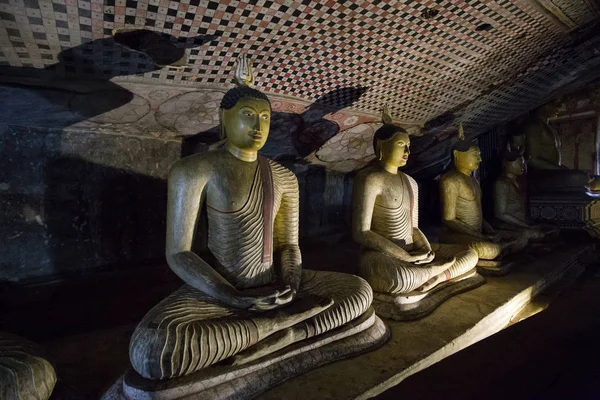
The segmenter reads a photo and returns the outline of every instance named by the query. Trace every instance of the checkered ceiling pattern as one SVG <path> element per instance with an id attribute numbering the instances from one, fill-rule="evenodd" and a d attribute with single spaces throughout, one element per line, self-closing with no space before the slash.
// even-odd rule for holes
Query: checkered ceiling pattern
<path id="1" fill-rule="evenodd" d="M 258 87 L 268 92 L 287 95 L 340 108 L 351 106 L 360 111 L 375 113 L 388 101 L 396 118 L 409 121 L 426 121 L 447 111 L 455 109 L 508 80 L 556 47 L 567 43 L 568 35 L 527 1 L 503 0 L 446 1 L 438 0 L 367 1 L 297 0 L 264 1 L 138 0 L 0 0 L 0 64 L 12 67 L 43 68 L 63 76 L 125 77 L 133 81 L 206 86 L 230 86 L 236 55 L 246 51 L 254 63 Z M 156 67 L 148 57 L 115 44 L 111 32 L 119 28 L 146 29 L 170 35 L 170 41 L 188 49 L 187 66 L 181 69 Z M 586 5 L 582 0 L 578 13 Z"/>

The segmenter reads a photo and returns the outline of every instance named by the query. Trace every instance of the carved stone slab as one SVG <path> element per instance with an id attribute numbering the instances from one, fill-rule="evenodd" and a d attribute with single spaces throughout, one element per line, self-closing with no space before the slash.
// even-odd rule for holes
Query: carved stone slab
<path id="1" fill-rule="evenodd" d="M 295 344 L 251 363 L 240 366 L 216 365 L 187 376 L 170 380 L 158 381 L 144 379 L 132 370 L 126 373 L 103 396 L 102 400 L 132 400 L 211 399 L 241 400 L 253 398 L 268 389 L 296 376 L 325 364 L 372 350 L 384 344 L 390 337 L 388 328 L 375 314 L 372 308 L 360 318 L 344 326 L 325 334 L 306 341 Z"/>
<path id="2" fill-rule="evenodd" d="M 392 295 L 381 293 L 374 293 L 373 305 L 377 314 L 382 317 L 400 321 L 416 320 L 424 317 L 430 314 L 442 303 L 452 296 L 475 288 L 485 283 L 485 278 L 480 275 L 474 270 L 472 270 L 463 275 L 458 277 L 453 280 L 440 284 L 426 294 Z"/>

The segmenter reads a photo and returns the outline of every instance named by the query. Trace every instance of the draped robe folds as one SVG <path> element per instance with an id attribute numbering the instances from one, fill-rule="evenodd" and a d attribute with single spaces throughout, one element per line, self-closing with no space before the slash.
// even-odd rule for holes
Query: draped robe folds
<path id="1" fill-rule="evenodd" d="M 506 252 L 511 253 L 521 250 L 527 245 L 528 241 L 527 235 L 503 230 L 497 232 L 501 237 L 501 241 L 497 243 L 490 241 L 464 233 L 454 231 L 444 226 L 440 234 L 440 241 L 444 243 L 468 245 L 477 252 L 479 259 L 486 260 L 495 260 Z M 455 211 L 456 213 L 455 218 L 475 231 L 482 232 L 483 222 L 483 218 L 481 206 L 481 190 L 479 185 L 475 178 L 468 176 L 469 184 L 474 193 L 474 199 L 469 199 L 463 196 L 459 193 L 456 199 Z M 443 192 L 447 190 L 446 185 L 450 185 L 453 180 L 458 179 L 457 176 L 462 179 L 460 171 L 452 170 L 443 175 L 440 181 L 440 191 Z"/>
<path id="2" fill-rule="evenodd" d="M 455 263 L 450 266 L 438 266 L 418 265 L 397 259 L 380 252 L 366 248 L 362 250 L 360 268 L 361 274 L 369 283 L 376 292 L 397 294 L 410 292 L 418 288 L 434 276 L 444 273 L 447 280 L 460 276 L 475 268 L 478 259 L 476 253 L 466 246 L 431 243 L 435 256 L 434 261 L 456 257 Z M 413 228 L 418 228 L 418 187 L 414 179 L 402 173 L 405 190 L 401 205 L 396 208 L 389 208 L 375 203 L 372 219 L 371 230 L 391 241 L 409 252 L 417 250 L 425 244 L 419 241 L 413 242 Z"/>
<path id="3" fill-rule="evenodd" d="M 220 303 L 213 298 L 188 285 L 184 285 L 148 312 L 134 332 L 130 346 L 130 359 L 135 370 L 146 379 L 167 379 L 192 373 L 242 352 L 258 342 L 260 327 L 272 312 L 261 313 L 234 308 Z M 274 284 L 280 267 L 277 250 L 283 244 L 278 243 L 277 226 L 283 225 L 298 230 L 298 185 L 295 175 L 277 163 L 263 159 L 259 163 L 246 204 L 238 211 L 226 213 L 207 207 L 209 236 L 208 247 L 214 257 L 214 268 L 238 289 L 254 288 Z M 373 295 L 370 286 L 361 278 L 348 274 L 303 270 L 300 288 L 294 301 L 310 297 L 333 299 L 334 304 L 315 316 L 300 323 L 309 338 L 341 326 L 359 317 L 370 307 Z M 270 174 L 261 173 L 260 168 L 269 168 Z M 273 252 L 276 257 L 270 257 L 268 252 Z"/>

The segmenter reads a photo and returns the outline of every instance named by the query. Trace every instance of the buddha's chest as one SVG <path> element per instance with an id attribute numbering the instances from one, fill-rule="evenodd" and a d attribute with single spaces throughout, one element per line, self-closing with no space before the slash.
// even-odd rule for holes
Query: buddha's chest
<path id="1" fill-rule="evenodd" d="M 403 179 L 399 176 L 392 177 L 382 183 L 380 194 L 376 198 L 376 204 L 387 208 L 410 207 L 413 195 L 411 192 L 410 184 L 407 180 Z"/>
<path id="2" fill-rule="evenodd" d="M 217 171 L 216 175 L 208 186 L 206 196 L 207 205 L 212 208 L 222 212 L 232 212 L 237 211 L 244 207 L 248 201 L 260 201 L 262 198 L 262 186 L 260 180 L 260 173 L 254 165 L 254 168 L 247 168 L 235 170 L 222 169 Z"/>
<path id="3" fill-rule="evenodd" d="M 463 180 L 462 178 L 458 187 L 459 191 L 458 195 L 459 199 L 470 201 L 480 201 L 481 197 L 481 192 L 479 184 L 475 178 L 471 177 L 465 177 Z"/>

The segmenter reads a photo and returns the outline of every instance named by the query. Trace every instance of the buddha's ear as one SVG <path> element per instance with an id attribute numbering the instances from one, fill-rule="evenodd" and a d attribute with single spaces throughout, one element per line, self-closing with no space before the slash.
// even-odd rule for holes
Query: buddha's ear
<path id="1" fill-rule="evenodd" d="M 219 137 L 221 140 L 226 138 L 226 135 L 224 123 L 224 112 L 223 108 L 219 108 L 218 112 L 219 118 L 219 126 L 220 130 L 219 133 Z"/>
<path id="2" fill-rule="evenodd" d="M 453 150 L 453 158 L 455 159 L 457 156 L 458 155 L 458 151 L 457 150 Z"/>
<path id="3" fill-rule="evenodd" d="M 375 156 L 376 156 L 378 160 L 382 160 L 382 155 L 381 140 L 377 140 L 375 144 Z"/>

